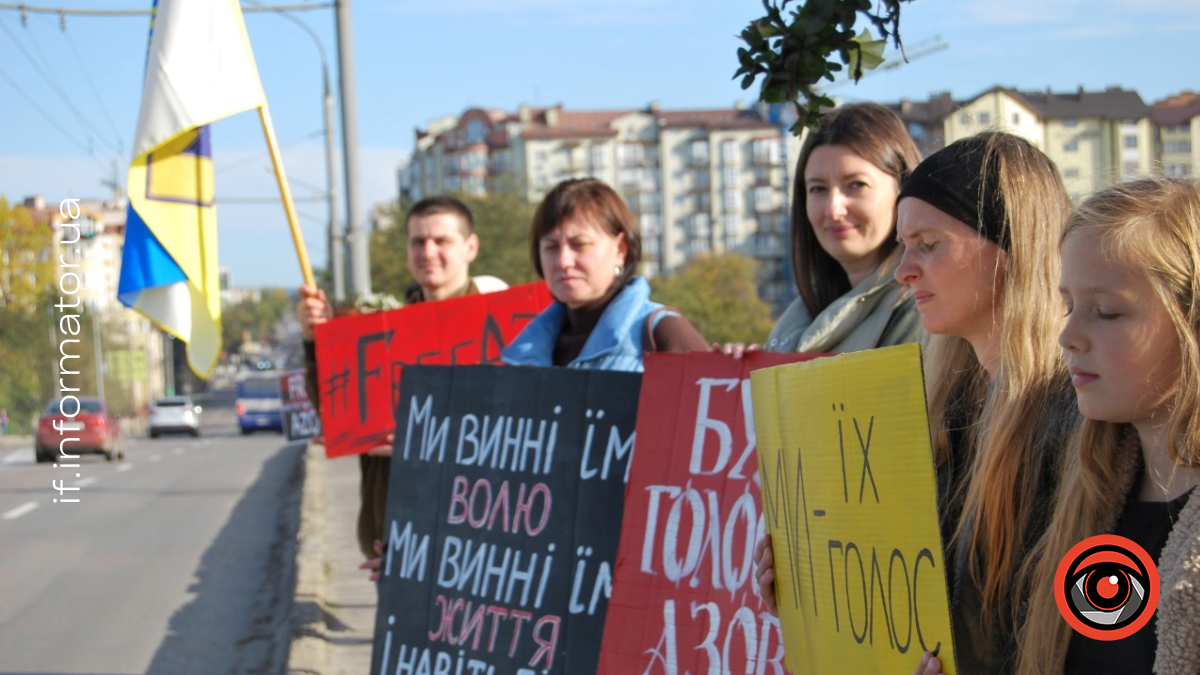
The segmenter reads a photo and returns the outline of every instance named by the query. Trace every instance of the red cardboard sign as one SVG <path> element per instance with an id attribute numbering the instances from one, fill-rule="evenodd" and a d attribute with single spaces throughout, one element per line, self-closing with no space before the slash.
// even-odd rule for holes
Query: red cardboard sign
<path id="1" fill-rule="evenodd" d="M 469 365 L 498 362 L 502 349 L 516 337 L 529 321 L 553 301 L 544 282 L 539 281 L 498 292 L 410 305 L 397 310 L 343 317 L 315 327 L 319 381 L 321 418 L 327 458 L 363 453 L 372 447 L 387 443 L 387 436 L 394 431 L 394 411 L 399 398 L 400 373 L 403 365 Z"/>
<path id="2" fill-rule="evenodd" d="M 778 620 L 766 611 L 754 578 L 753 549 L 764 532 L 749 376 L 751 370 L 816 358 L 819 354 L 780 354 L 756 352 L 739 361 L 720 354 L 658 354 L 647 356 L 620 543 L 598 674 L 679 675 L 724 672 L 784 675 L 783 646 Z"/>

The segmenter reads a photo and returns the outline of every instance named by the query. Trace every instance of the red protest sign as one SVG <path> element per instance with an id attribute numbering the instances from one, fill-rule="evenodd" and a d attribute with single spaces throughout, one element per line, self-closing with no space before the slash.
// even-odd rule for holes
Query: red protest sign
<path id="1" fill-rule="evenodd" d="M 635 450 L 628 483 L 622 531 L 598 674 L 684 675 L 688 673 L 733 672 L 784 674 L 782 636 L 777 619 L 766 611 L 754 579 L 753 549 L 764 532 L 749 376 L 751 370 L 816 358 L 817 354 L 781 354 L 754 352 L 739 360 L 712 353 L 648 355 L 638 414 Z"/>
<path id="2" fill-rule="evenodd" d="M 468 365 L 498 362 L 502 349 L 514 339 L 527 323 L 553 301 L 544 283 L 539 281 L 498 292 L 410 305 L 397 310 L 337 318 L 315 328 L 319 382 L 321 421 L 328 458 L 361 453 L 372 447 L 384 444 L 394 428 L 393 412 L 399 397 L 400 372 L 403 365 Z"/>

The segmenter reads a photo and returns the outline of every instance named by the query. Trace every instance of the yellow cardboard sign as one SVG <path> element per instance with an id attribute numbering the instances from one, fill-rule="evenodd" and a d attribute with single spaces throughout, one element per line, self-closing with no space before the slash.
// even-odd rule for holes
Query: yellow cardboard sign
<path id="1" fill-rule="evenodd" d="M 938 649 L 947 675 L 955 673 L 947 592 L 937 512 L 936 481 L 932 459 L 919 347 L 911 344 L 759 370 L 751 373 L 764 517 L 773 539 L 777 598 L 789 672 L 806 674 L 857 673 L 908 675 L 915 670 L 923 652 Z"/>

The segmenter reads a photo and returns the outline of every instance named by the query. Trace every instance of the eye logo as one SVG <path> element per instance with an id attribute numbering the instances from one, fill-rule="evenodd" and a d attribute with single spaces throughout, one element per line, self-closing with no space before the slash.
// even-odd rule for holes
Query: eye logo
<path id="1" fill-rule="evenodd" d="M 1105 641 L 1122 639 L 1140 630 L 1153 616 L 1159 597 L 1159 577 L 1152 559 L 1141 547 L 1128 539 L 1114 535 L 1099 535 L 1082 541 L 1070 550 L 1059 564 L 1055 579 L 1055 597 L 1060 613 L 1072 628 L 1084 636 Z"/>

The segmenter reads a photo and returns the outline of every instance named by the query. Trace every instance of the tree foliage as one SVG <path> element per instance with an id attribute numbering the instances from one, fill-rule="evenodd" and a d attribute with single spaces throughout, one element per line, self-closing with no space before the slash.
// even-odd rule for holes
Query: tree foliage
<path id="1" fill-rule="evenodd" d="M 0 308 L 32 312 L 55 285 L 54 272 L 56 262 L 53 258 L 53 232 L 49 226 L 35 224 L 28 210 L 21 206 L 11 207 L 5 198 L 0 197 Z"/>
<path id="2" fill-rule="evenodd" d="M 726 343 L 731 342 L 762 343 L 773 325 L 770 308 L 758 295 L 756 289 L 757 263 L 749 258 L 734 253 L 718 256 L 704 255 L 694 258 L 668 278 L 652 279 L 653 299 L 680 310 L 709 342 Z"/>
<path id="3" fill-rule="evenodd" d="M 746 46 L 738 48 L 739 68 L 733 78 L 742 77 L 741 87 L 746 90 L 762 75 L 760 99 L 769 103 L 796 102 L 800 117 L 791 131 L 798 136 L 806 126 L 816 130 L 822 109 L 834 107 L 833 101 L 818 91 L 817 86 L 822 79 L 830 80 L 847 65 L 855 82 L 861 78 L 864 69 L 870 69 L 882 63 L 882 51 L 890 36 L 898 49 L 903 49 L 899 32 L 901 4 L 910 0 L 826 0 L 763 0 L 766 15 L 750 22 L 739 36 Z M 879 40 L 874 39 L 869 29 L 856 33 L 854 29 L 860 14 L 879 34 Z M 872 11 L 876 3 L 880 9 L 878 14 Z"/>
<path id="4" fill-rule="evenodd" d="M 474 214 L 476 233 L 480 241 L 479 253 L 471 268 L 471 275 L 495 275 L 512 285 L 536 280 L 537 276 L 529 257 L 529 234 L 535 207 L 520 195 L 510 192 L 477 196 L 455 194 Z M 404 222 L 410 204 L 397 204 L 396 209 L 395 226 L 374 232 L 371 236 L 370 244 L 372 289 L 377 292 L 389 293 L 398 297 L 414 282 L 407 265 L 407 237 Z"/>
<path id="5" fill-rule="evenodd" d="M 281 319 L 293 312 L 297 299 L 286 290 L 281 288 L 265 288 L 260 291 L 258 298 L 247 298 L 222 310 L 222 326 L 223 348 L 228 353 L 237 352 L 246 341 L 267 342 L 276 339 L 275 331 Z"/>

